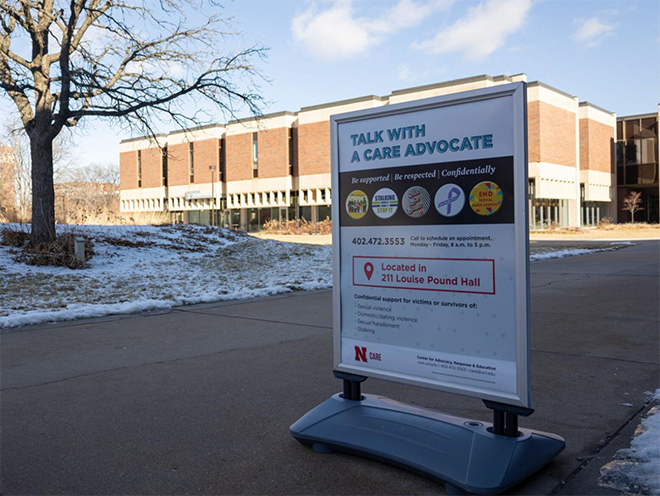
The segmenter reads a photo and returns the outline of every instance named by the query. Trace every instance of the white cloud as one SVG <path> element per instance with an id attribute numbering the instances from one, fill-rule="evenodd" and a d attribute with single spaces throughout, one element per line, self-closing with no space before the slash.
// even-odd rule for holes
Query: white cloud
<path id="1" fill-rule="evenodd" d="M 576 20 L 579 25 L 572 38 L 579 43 L 584 44 L 589 47 L 594 47 L 601 43 L 604 38 L 612 33 L 615 29 L 615 25 L 603 21 L 597 17 L 592 17 L 592 18 Z"/>
<path id="2" fill-rule="evenodd" d="M 456 52 L 462 52 L 466 58 L 473 60 L 480 60 L 485 58 L 503 45 L 507 36 L 518 30 L 524 23 L 532 4 L 532 0 L 491 0 L 469 8 L 465 16 L 440 32 L 433 38 L 419 43 L 415 42 L 412 46 L 425 52 L 438 54 Z"/>
<path id="3" fill-rule="evenodd" d="M 400 65 L 398 68 L 398 78 L 401 80 L 406 81 L 410 79 L 411 77 L 410 68 L 406 65 Z"/>
<path id="4" fill-rule="evenodd" d="M 337 60 L 353 57 L 364 52 L 370 48 L 383 42 L 390 36 L 403 29 L 414 27 L 435 11 L 448 8 L 456 0 L 432 0 L 424 2 L 412 0 L 400 0 L 391 7 L 385 10 L 378 17 L 362 16 L 356 14 L 352 0 L 335 0 L 331 7 L 318 11 L 315 4 L 292 19 L 291 27 L 293 36 L 296 41 L 303 43 L 314 56 L 327 60 Z"/>

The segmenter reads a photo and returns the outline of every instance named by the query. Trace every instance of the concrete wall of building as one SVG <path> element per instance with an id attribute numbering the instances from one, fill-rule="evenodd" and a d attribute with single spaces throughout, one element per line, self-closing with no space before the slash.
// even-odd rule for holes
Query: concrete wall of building
<path id="1" fill-rule="evenodd" d="M 579 226 L 581 221 L 579 177 L 579 136 L 578 103 L 576 98 L 560 90 L 539 82 L 533 82 L 528 85 L 528 105 L 529 175 L 536 180 L 536 198 L 559 199 L 566 199 L 568 207 L 567 217 L 569 226 Z"/>
<path id="2" fill-rule="evenodd" d="M 616 179 L 615 137 L 616 127 L 616 116 L 587 102 L 581 102 L 579 108 L 580 144 L 580 181 L 584 186 L 584 200 L 590 202 L 609 202 L 615 199 Z"/>
<path id="3" fill-rule="evenodd" d="M 592 170 L 609 173 L 615 173 L 615 163 L 614 144 L 616 124 L 616 116 L 600 109 L 584 101 L 580 106 L 580 167 L 584 170 Z"/>

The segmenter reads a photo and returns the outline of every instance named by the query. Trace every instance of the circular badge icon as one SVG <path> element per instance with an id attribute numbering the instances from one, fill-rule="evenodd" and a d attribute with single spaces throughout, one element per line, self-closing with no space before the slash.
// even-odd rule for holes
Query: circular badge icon
<path id="1" fill-rule="evenodd" d="M 372 199 L 372 209 L 375 215 L 382 219 L 386 219 L 392 217 L 397 211 L 399 203 L 398 198 L 395 192 L 388 188 L 382 188 L 375 193 Z"/>
<path id="2" fill-rule="evenodd" d="M 363 191 L 357 190 L 353 190 L 348 196 L 346 202 L 346 209 L 349 216 L 354 219 L 360 219 L 365 216 L 368 210 L 369 205 L 369 201 L 367 195 Z"/>
<path id="3" fill-rule="evenodd" d="M 404 212 L 409 216 L 413 218 L 419 218 L 426 214 L 431 204 L 431 199 L 427 190 L 419 186 L 413 186 L 406 191 L 403 196 L 402 205 Z"/>
<path id="4" fill-rule="evenodd" d="M 436 193 L 435 198 L 435 207 L 440 214 L 446 217 L 452 217 L 458 214 L 463 208 L 465 204 L 465 195 L 462 189 L 457 184 L 444 184 Z"/>
<path id="5" fill-rule="evenodd" d="M 498 211 L 502 204 L 503 198 L 503 193 L 500 187 L 495 183 L 491 181 L 484 181 L 475 185 L 470 194 L 469 199 L 470 206 L 474 212 L 480 215 L 485 216 L 491 215 Z"/>

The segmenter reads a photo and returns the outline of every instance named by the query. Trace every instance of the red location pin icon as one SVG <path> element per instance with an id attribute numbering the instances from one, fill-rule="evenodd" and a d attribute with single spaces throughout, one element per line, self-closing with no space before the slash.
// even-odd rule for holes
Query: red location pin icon
<path id="1" fill-rule="evenodd" d="M 368 280 L 370 280 L 372 276 L 374 271 L 374 267 L 372 263 L 368 262 L 364 265 L 364 270 L 366 277 L 367 275 Z"/>

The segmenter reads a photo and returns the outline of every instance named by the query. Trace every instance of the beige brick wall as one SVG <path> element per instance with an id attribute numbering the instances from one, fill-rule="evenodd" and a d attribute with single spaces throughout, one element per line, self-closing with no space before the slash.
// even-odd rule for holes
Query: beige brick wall
<path id="1" fill-rule="evenodd" d="M 120 189 L 123 190 L 137 188 L 137 151 L 132 151 L 130 152 L 126 152 L 120 153 L 120 158 L 119 162 L 120 170 Z"/>
<path id="2" fill-rule="evenodd" d="M 594 119 L 580 119 L 580 170 L 591 170 L 609 173 L 615 173 L 614 142 L 614 128 L 595 120 Z"/>
<path id="3" fill-rule="evenodd" d="M 252 179 L 252 132 L 248 133 L 243 133 L 226 137 L 226 163 L 227 181 L 234 181 Z"/>
<path id="4" fill-rule="evenodd" d="M 329 173 L 331 168 L 330 153 L 330 125 L 329 121 L 300 125 L 298 128 L 298 175 L 307 175 L 314 174 Z"/>

